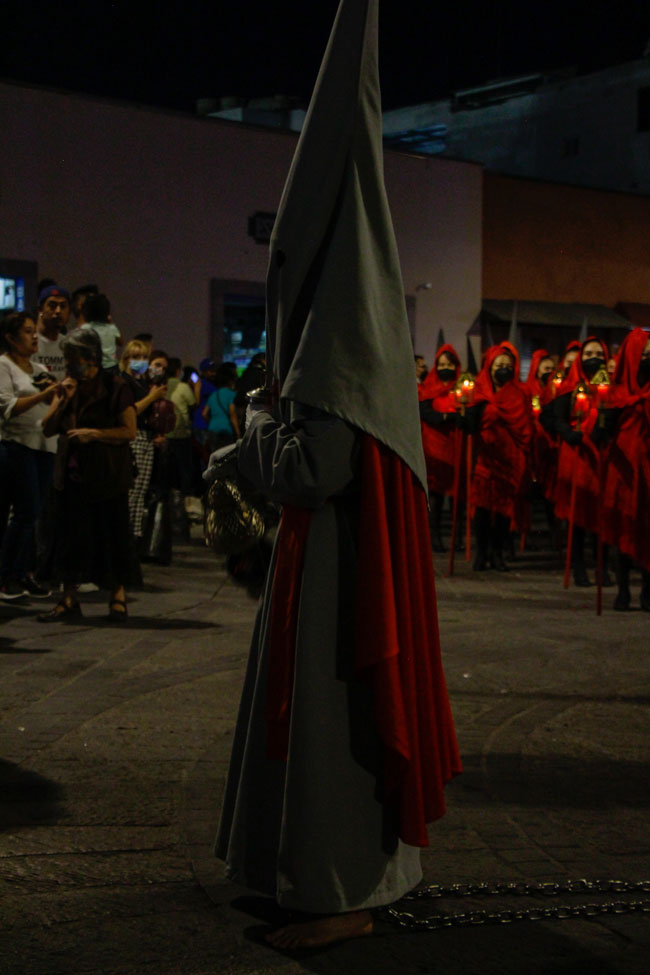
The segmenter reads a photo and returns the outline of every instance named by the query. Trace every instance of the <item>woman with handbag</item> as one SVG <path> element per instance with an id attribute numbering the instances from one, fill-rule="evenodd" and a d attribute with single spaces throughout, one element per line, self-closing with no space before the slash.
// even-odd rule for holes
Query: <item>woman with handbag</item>
<path id="1" fill-rule="evenodd" d="M 75 329 L 62 344 L 68 373 L 54 395 L 50 408 L 43 421 L 43 432 L 49 436 L 59 434 L 54 476 L 56 503 L 52 540 L 46 563 L 46 575 L 63 584 L 63 596 L 52 609 L 37 618 L 43 623 L 82 616 L 77 596 L 78 583 L 90 581 L 110 592 L 108 620 L 122 622 L 127 616 L 125 586 L 139 583 L 139 570 L 129 530 L 128 493 L 133 481 L 131 453 L 129 447 L 136 434 L 136 414 L 131 391 L 123 378 L 103 371 L 101 341 L 93 330 Z"/>

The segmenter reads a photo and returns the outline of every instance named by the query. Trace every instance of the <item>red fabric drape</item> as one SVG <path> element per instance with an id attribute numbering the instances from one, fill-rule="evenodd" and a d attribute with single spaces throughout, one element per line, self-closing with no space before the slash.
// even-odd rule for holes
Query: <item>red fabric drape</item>
<path id="1" fill-rule="evenodd" d="M 289 741 L 291 702 L 295 668 L 295 654 L 300 596 L 305 550 L 312 510 L 284 504 L 277 538 L 269 627 L 269 655 L 268 688 L 265 714 L 267 723 L 267 757 L 286 760 Z"/>
<path id="2" fill-rule="evenodd" d="M 385 749 L 383 800 L 395 815 L 400 838 L 409 845 L 428 846 L 426 824 L 445 813 L 443 785 L 462 770 L 441 661 L 433 571 L 425 494 L 409 468 L 391 451 L 367 435 L 363 437 L 361 515 L 358 561 L 356 652 L 356 672 L 372 686 L 376 727 Z M 302 562 L 310 512 L 294 520 L 294 508 L 279 531 L 286 532 L 287 554 L 281 551 L 286 542 L 282 534 L 278 540 L 271 615 L 270 673 L 268 691 L 269 743 L 282 744 L 275 730 L 284 726 L 284 753 L 274 752 L 274 757 L 285 757 L 292 690 Z"/>
<path id="3" fill-rule="evenodd" d="M 421 429 L 429 490 L 441 494 L 449 494 L 453 492 L 455 448 L 454 429 L 451 424 L 441 427 L 433 427 L 421 420 Z M 441 413 L 456 413 L 456 404 L 453 389 L 460 375 L 460 365 L 459 358 L 453 346 L 445 344 L 437 351 L 433 367 L 424 382 L 418 386 L 418 395 L 420 403 L 431 399 L 433 408 Z M 438 377 L 437 364 L 443 354 L 448 355 L 456 364 L 454 379 L 445 383 Z"/>
<path id="4" fill-rule="evenodd" d="M 627 335 L 621 346 L 613 385 L 609 391 L 607 406 L 621 410 L 609 452 L 604 497 L 603 538 L 606 543 L 614 545 L 645 569 L 650 571 L 650 382 L 641 386 L 638 381 L 638 372 L 641 356 L 650 334 L 639 327 Z"/>
<path id="5" fill-rule="evenodd" d="M 478 506 L 508 517 L 514 530 L 526 530 L 526 510 L 522 500 L 528 488 L 529 458 L 533 427 L 532 410 L 527 392 L 519 379 L 519 355 L 510 342 L 489 348 L 485 356 L 484 364 L 476 380 L 474 404 L 486 403 L 482 413 L 477 440 L 476 462 L 472 482 L 472 513 Z M 496 358 L 505 352 L 512 356 L 515 372 L 514 379 L 496 391 L 493 387 L 490 370 Z"/>
<path id="6" fill-rule="evenodd" d="M 404 842 L 418 846 L 429 845 L 425 825 L 445 813 L 443 785 L 462 770 L 441 661 L 433 567 L 428 528 L 428 516 L 424 492 L 408 467 L 395 454 L 369 436 L 364 438 L 363 449 L 361 523 L 357 593 L 357 670 L 372 685 L 377 729 L 385 747 L 384 797 L 398 816 L 400 837 Z"/>

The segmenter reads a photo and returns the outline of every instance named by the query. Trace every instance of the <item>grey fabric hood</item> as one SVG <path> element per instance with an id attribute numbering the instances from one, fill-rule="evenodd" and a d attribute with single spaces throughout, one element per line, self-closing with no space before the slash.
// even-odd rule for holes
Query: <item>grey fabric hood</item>
<path id="1" fill-rule="evenodd" d="M 389 447 L 403 459 L 426 488 L 426 471 L 422 447 L 414 365 L 396 243 L 384 187 L 381 130 L 381 107 L 377 58 L 378 0 L 341 0 L 292 165 L 286 182 L 272 235 L 267 283 L 267 332 L 270 362 L 282 398 L 298 401 L 341 417 Z"/>

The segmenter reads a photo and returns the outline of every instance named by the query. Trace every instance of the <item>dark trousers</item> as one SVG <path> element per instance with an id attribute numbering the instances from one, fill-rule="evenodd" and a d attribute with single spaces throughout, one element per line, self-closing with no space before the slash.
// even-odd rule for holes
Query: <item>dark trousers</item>
<path id="1" fill-rule="evenodd" d="M 34 569 L 36 557 L 35 536 L 36 523 L 40 515 L 52 478 L 54 466 L 54 454 L 41 450 L 33 449 L 12 441 L 3 441 L 7 460 L 6 481 L 8 499 L 12 506 L 12 515 L 4 536 L 0 558 L 0 576 L 4 579 L 20 580 Z"/>
<path id="2" fill-rule="evenodd" d="M 179 490 L 185 496 L 193 495 L 194 479 L 194 455 L 191 438 L 169 438 L 167 441 L 169 469 L 169 481 L 171 488 Z"/>
<path id="3" fill-rule="evenodd" d="M 8 520 L 10 505 L 8 485 L 9 468 L 7 452 L 5 444 L 0 442 L 0 547 L 1 547 Z"/>

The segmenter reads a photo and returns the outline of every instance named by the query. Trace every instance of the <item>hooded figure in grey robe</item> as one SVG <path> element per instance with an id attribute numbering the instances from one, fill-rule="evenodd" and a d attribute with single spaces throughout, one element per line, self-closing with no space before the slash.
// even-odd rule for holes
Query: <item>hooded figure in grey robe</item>
<path id="1" fill-rule="evenodd" d="M 377 793 L 383 751 L 373 724 L 371 691 L 354 676 L 356 560 L 360 495 L 360 444 L 367 433 L 400 456 L 427 489 L 410 339 L 398 256 L 383 181 L 380 98 L 377 62 L 377 0 L 341 0 L 304 126 L 284 191 L 271 240 L 267 288 L 267 330 L 276 404 L 272 411 L 258 411 L 249 423 L 238 453 L 239 475 L 274 501 L 312 510 L 303 564 L 295 652 L 295 668 L 287 762 L 267 757 L 266 707 L 269 653 L 269 622 L 274 575 L 272 563 L 256 622 L 235 735 L 216 848 L 233 882 L 274 896 L 282 907 L 331 915 L 390 903 L 421 880 L 419 850 L 400 841 Z"/>

